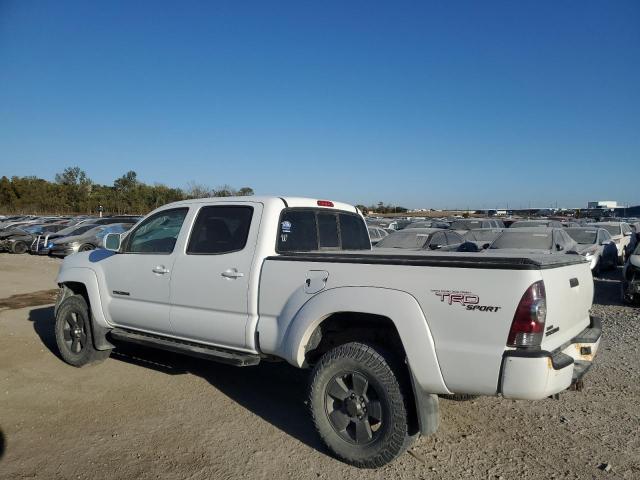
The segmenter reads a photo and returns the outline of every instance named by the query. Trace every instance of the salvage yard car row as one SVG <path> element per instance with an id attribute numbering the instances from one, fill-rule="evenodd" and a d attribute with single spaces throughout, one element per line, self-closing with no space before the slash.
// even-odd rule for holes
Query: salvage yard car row
<path id="1" fill-rule="evenodd" d="M 103 246 L 103 239 L 109 233 L 125 233 L 141 218 L 133 216 L 93 217 L 87 216 L 61 217 L 15 216 L 0 218 L 0 250 L 16 254 L 29 253 L 33 254 L 58 256 L 63 257 L 75 252 L 92 250 Z"/>
<path id="2" fill-rule="evenodd" d="M 489 252 L 555 255 L 579 255 L 589 262 L 593 274 L 597 276 L 602 270 L 614 269 L 619 265 L 625 265 L 622 298 L 628 303 L 636 303 L 640 295 L 635 286 L 640 280 L 637 271 L 640 267 L 640 260 L 637 253 L 640 237 L 640 223 L 634 219 L 587 223 L 583 220 L 558 220 L 543 218 L 521 219 L 505 222 L 493 219 L 456 219 L 406 220 L 400 230 L 398 221 L 392 222 L 374 218 L 367 220 L 372 244 L 376 249 L 431 250 L 454 252 Z M 385 235 L 374 239 L 374 232 L 384 231 Z"/>

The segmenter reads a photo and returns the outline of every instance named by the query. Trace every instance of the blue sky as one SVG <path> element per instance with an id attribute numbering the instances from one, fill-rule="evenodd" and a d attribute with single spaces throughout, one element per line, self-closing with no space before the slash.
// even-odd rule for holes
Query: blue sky
<path id="1" fill-rule="evenodd" d="M 190 181 L 216 185 L 252 186 L 258 194 L 302 195 L 369 204 L 381 201 L 413 207 L 464 207 L 583 205 L 589 200 L 608 199 L 640 204 L 640 1 L 433 2 L 317 2 L 111 1 L 107 2 L 0 0 L 0 175 L 36 175 L 49 179 L 66 166 L 79 165 L 96 182 L 108 184 L 131 168 L 144 182 L 184 186 Z"/>

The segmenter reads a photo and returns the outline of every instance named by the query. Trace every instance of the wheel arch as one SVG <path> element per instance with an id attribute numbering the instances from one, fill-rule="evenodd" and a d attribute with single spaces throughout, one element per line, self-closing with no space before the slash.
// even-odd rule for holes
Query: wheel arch
<path id="1" fill-rule="evenodd" d="M 98 281 L 95 272 L 86 268 L 68 268 L 61 271 L 58 276 L 57 282 L 60 288 L 62 289 L 54 310 L 57 315 L 57 310 L 62 301 L 69 296 L 77 294 L 83 296 L 89 307 L 93 341 L 95 348 L 99 350 L 106 350 L 114 347 L 106 338 L 106 334 L 111 328 L 104 316 L 98 286 Z"/>
<path id="2" fill-rule="evenodd" d="M 325 348 L 330 345 L 325 336 L 326 332 L 332 332 L 335 344 L 341 337 L 347 340 L 364 340 L 351 333 L 359 333 L 368 327 L 380 328 L 382 332 L 392 335 L 382 343 L 402 349 L 402 353 L 406 355 L 411 373 L 417 387 L 426 392 L 433 393 L 451 393 L 446 387 L 438 362 L 433 338 L 423 311 L 415 298 L 404 291 L 375 287 L 339 287 L 321 292 L 306 302 L 302 308 L 298 310 L 289 323 L 283 338 L 279 353 L 290 363 L 299 367 L 304 367 L 314 361 L 319 349 Z M 365 340 L 376 336 L 376 332 L 367 332 Z"/>

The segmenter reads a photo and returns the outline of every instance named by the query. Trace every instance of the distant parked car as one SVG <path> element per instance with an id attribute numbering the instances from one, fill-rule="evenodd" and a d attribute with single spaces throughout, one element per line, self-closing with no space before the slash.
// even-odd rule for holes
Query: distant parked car
<path id="1" fill-rule="evenodd" d="M 606 229 L 610 234 L 617 248 L 618 254 L 618 264 L 621 265 L 625 264 L 626 259 L 635 248 L 637 243 L 637 239 L 633 233 L 632 229 L 627 223 L 621 222 L 597 222 L 590 225 Z"/>
<path id="2" fill-rule="evenodd" d="M 616 268 L 618 259 L 617 249 L 609 233 L 606 229 L 594 227 L 576 227 L 566 228 L 566 232 L 578 245 L 577 251 L 589 261 L 593 273 L 597 273 L 604 268 Z"/>
<path id="3" fill-rule="evenodd" d="M 81 251 L 86 251 L 93 250 L 99 246 L 104 236 L 108 233 L 121 233 L 115 230 L 111 231 L 114 225 L 99 225 L 79 235 L 69 236 L 54 240 L 49 242 L 47 246 L 50 256 L 59 256 L 63 257 Z M 123 226 L 128 230 L 134 224 L 117 224 Z"/>
<path id="4" fill-rule="evenodd" d="M 464 241 L 461 235 L 453 231 L 430 228 L 425 228 L 421 229 L 416 228 L 412 229 L 405 229 L 391 234 L 378 242 L 376 248 L 412 249 L 417 250 L 423 249 L 438 250 L 456 250 Z"/>
<path id="5" fill-rule="evenodd" d="M 64 228 L 64 225 L 52 224 L 46 224 L 42 225 L 25 225 L 19 228 L 11 230 L 12 234 L 5 237 L 0 241 L 0 251 L 2 250 L 17 254 L 22 254 L 27 252 L 30 246 L 34 241 L 38 235 L 47 232 L 55 232 Z"/>
<path id="6" fill-rule="evenodd" d="M 541 254 L 578 254 L 578 245 L 566 232 L 564 228 L 536 227 L 527 228 L 521 227 L 505 229 L 489 248 L 491 250 L 499 250 L 502 252 Z"/>
<path id="7" fill-rule="evenodd" d="M 380 227 L 372 226 L 368 226 L 368 231 L 372 247 L 374 246 L 383 238 L 390 234 L 384 229 Z"/>
<path id="8" fill-rule="evenodd" d="M 640 305 L 640 244 L 638 244 L 633 253 L 629 257 L 623 269 L 622 297 L 625 302 Z"/>
<path id="9" fill-rule="evenodd" d="M 458 219 L 451 222 L 450 229 L 458 232 L 462 234 L 466 231 L 478 229 L 483 228 L 505 228 L 504 224 L 502 220 L 488 219 Z"/>
<path id="10" fill-rule="evenodd" d="M 47 255 L 54 240 L 59 240 L 65 237 L 81 235 L 91 229 L 95 228 L 98 225 L 87 223 L 88 224 L 83 223 L 67 227 L 54 233 L 45 233 L 38 235 L 36 241 L 31 244 L 30 253 L 41 255 Z"/>
<path id="11" fill-rule="evenodd" d="M 520 220 L 515 222 L 511 224 L 509 228 L 521 228 L 542 227 L 561 228 L 563 227 L 562 223 L 556 220 L 542 219 L 532 219 L 528 220 Z"/>

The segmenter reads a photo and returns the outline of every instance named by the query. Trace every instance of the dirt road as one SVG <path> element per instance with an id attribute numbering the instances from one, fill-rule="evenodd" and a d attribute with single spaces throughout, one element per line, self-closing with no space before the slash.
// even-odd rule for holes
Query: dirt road
<path id="1" fill-rule="evenodd" d="M 519 479 L 578 478 L 640 478 L 640 310 L 622 306 L 618 302 L 619 270 L 597 280 L 595 313 L 603 317 L 605 333 L 598 361 L 589 374 L 584 393 L 567 392 L 558 399 L 533 402 L 486 398 L 465 402 L 441 400 L 441 426 L 436 435 L 420 439 L 410 452 L 391 465 L 376 471 L 360 471 L 331 457 L 317 438 L 305 407 L 307 374 L 280 363 L 240 369 L 150 350 L 130 347 L 118 351 L 102 364 L 76 370 L 59 360 L 53 336 L 53 309 L 44 292 L 23 303 L 6 302 L 7 297 L 52 289 L 59 262 L 53 259 L 0 254 L 0 428 L 4 436 L 5 450 L 0 462 L 0 478 L 147 479 L 215 479 L 238 478 L 258 479 L 395 478 L 417 479 L 490 478 Z M 604 462 L 611 466 L 609 473 L 599 468 Z"/>

